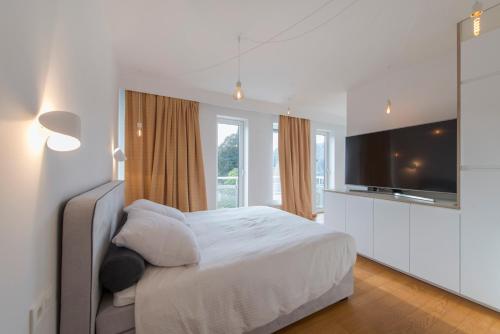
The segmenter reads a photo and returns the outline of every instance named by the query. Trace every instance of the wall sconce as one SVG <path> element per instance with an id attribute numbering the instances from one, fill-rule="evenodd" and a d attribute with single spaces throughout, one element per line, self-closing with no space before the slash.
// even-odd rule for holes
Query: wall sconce
<path id="1" fill-rule="evenodd" d="M 120 147 L 118 147 L 114 150 L 113 155 L 114 159 L 119 162 L 121 162 L 127 160 L 126 156 L 123 151 Z"/>
<path id="2" fill-rule="evenodd" d="M 81 121 L 79 116 L 70 112 L 64 111 L 51 111 L 42 114 L 38 117 L 39 123 L 45 128 L 51 131 L 47 141 L 47 146 L 54 151 L 70 151 L 78 149 L 81 145 L 80 141 L 81 135 Z"/>

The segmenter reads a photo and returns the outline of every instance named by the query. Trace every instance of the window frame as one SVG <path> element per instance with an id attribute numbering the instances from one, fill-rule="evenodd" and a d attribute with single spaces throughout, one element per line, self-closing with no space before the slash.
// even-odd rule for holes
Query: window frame
<path id="1" fill-rule="evenodd" d="M 271 163 L 272 175 L 272 204 L 277 206 L 281 206 L 282 204 L 281 183 L 279 167 L 279 121 L 277 120 L 272 122 L 272 131 L 273 139 L 272 146 L 273 144 L 272 157 L 272 161 L 274 161 L 274 133 L 276 132 L 278 136 L 278 141 L 277 145 L 278 151 L 278 178 L 280 186 L 279 200 L 275 200 L 274 195 L 275 195 L 274 190 L 274 167 Z"/>
<path id="2" fill-rule="evenodd" d="M 241 207 L 246 206 L 246 168 L 245 170 L 246 162 L 245 156 L 246 154 L 246 120 L 242 119 L 225 116 L 217 116 L 216 137 L 216 159 L 215 178 L 216 182 L 215 193 L 215 206 L 217 210 L 223 207 L 218 207 L 218 203 L 217 196 L 219 186 L 218 179 L 219 175 L 218 174 L 219 159 L 218 150 L 218 130 L 219 124 L 233 125 L 239 127 L 239 141 L 238 145 L 239 147 L 238 180 L 238 202 L 236 207 Z"/>
<path id="3" fill-rule="evenodd" d="M 314 162 L 313 177 L 314 183 L 313 200 L 314 208 L 316 212 L 322 212 L 324 209 L 324 196 L 323 199 L 323 206 L 320 208 L 316 202 L 316 171 L 317 163 L 316 159 L 317 143 L 316 137 L 319 135 L 324 137 L 324 160 L 325 164 L 324 173 L 324 189 L 328 189 L 330 182 L 330 137 L 331 135 L 329 131 L 320 129 L 317 129 L 314 133 Z"/>

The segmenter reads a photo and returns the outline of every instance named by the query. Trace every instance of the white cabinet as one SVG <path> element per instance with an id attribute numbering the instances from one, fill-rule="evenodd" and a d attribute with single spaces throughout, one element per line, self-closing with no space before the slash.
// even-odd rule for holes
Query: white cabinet
<path id="1" fill-rule="evenodd" d="M 462 259 L 461 268 L 461 293 L 465 296 L 500 309 L 500 186 L 500 170 L 472 170 L 462 172 L 462 212 L 461 255 Z"/>
<path id="2" fill-rule="evenodd" d="M 500 29 L 481 33 L 480 37 L 466 40 L 461 43 L 461 81 L 466 82 L 473 79 L 489 75 L 500 71 Z"/>
<path id="3" fill-rule="evenodd" d="M 461 108 L 461 142 L 462 160 L 461 165 L 469 167 L 500 167 L 500 131 L 497 130 L 500 123 L 500 93 L 500 74 L 483 79 L 470 82 L 462 85 Z M 492 91 L 491 87 L 496 87 L 496 91 Z"/>
<path id="4" fill-rule="evenodd" d="M 411 205 L 410 214 L 410 273 L 438 285 L 456 292 L 460 292 L 460 215 L 458 211 L 449 209 L 418 205 Z"/>
<path id="5" fill-rule="evenodd" d="M 324 224 L 333 228 L 339 231 L 346 232 L 346 196 L 336 193 L 328 191 L 325 191 L 324 196 Z"/>
<path id="6" fill-rule="evenodd" d="M 373 199 L 369 198 L 352 196 L 348 196 L 346 199 L 346 232 L 350 234 L 355 239 L 358 253 L 368 257 L 373 257 Z"/>
<path id="7" fill-rule="evenodd" d="M 410 221 L 409 223 L 410 208 L 409 204 L 376 199 L 374 202 L 374 258 L 379 261 L 405 272 L 409 272 L 409 249 Z"/>

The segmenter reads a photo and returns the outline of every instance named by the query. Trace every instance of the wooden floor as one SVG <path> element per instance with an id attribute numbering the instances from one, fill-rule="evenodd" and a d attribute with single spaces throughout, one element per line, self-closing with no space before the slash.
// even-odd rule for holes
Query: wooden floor
<path id="1" fill-rule="evenodd" d="M 362 257 L 358 257 L 354 272 L 355 280 L 355 293 L 349 299 L 332 306 L 294 324 L 280 331 L 281 334 L 304 333 L 431 333 L 500 333 L 500 314 L 485 308 L 425 283 L 393 270 Z"/>

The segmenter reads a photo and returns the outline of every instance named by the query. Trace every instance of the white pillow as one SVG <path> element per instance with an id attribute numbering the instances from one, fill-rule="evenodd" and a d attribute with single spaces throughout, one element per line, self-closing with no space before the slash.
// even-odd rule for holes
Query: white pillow
<path id="1" fill-rule="evenodd" d="M 185 224 L 171 217 L 164 216 L 151 211 L 136 209 L 129 210 L 127 221 L 118 234 L 113 238 L 112 242 L 117 246 L 129 248 L 140 254 L 145 260 L 154 265 L 164 267 L 170 267 L 186 265 L 198 263 L 200 257 L 199 250 L 196 238 L 192 230 Z"/>
<path id="2" fill-rule="evenodd" d="M 175 208 L 164 205 L 145 199 L 138 199 L 124 209 L 125 212 L 129 213 L 130 210 L 135 209 L 141 209 L 150 211 L 155 212 L 162 215 L 171 217 L 183 222 L 187 221 L 185 215 L 179 210 Z"/>

